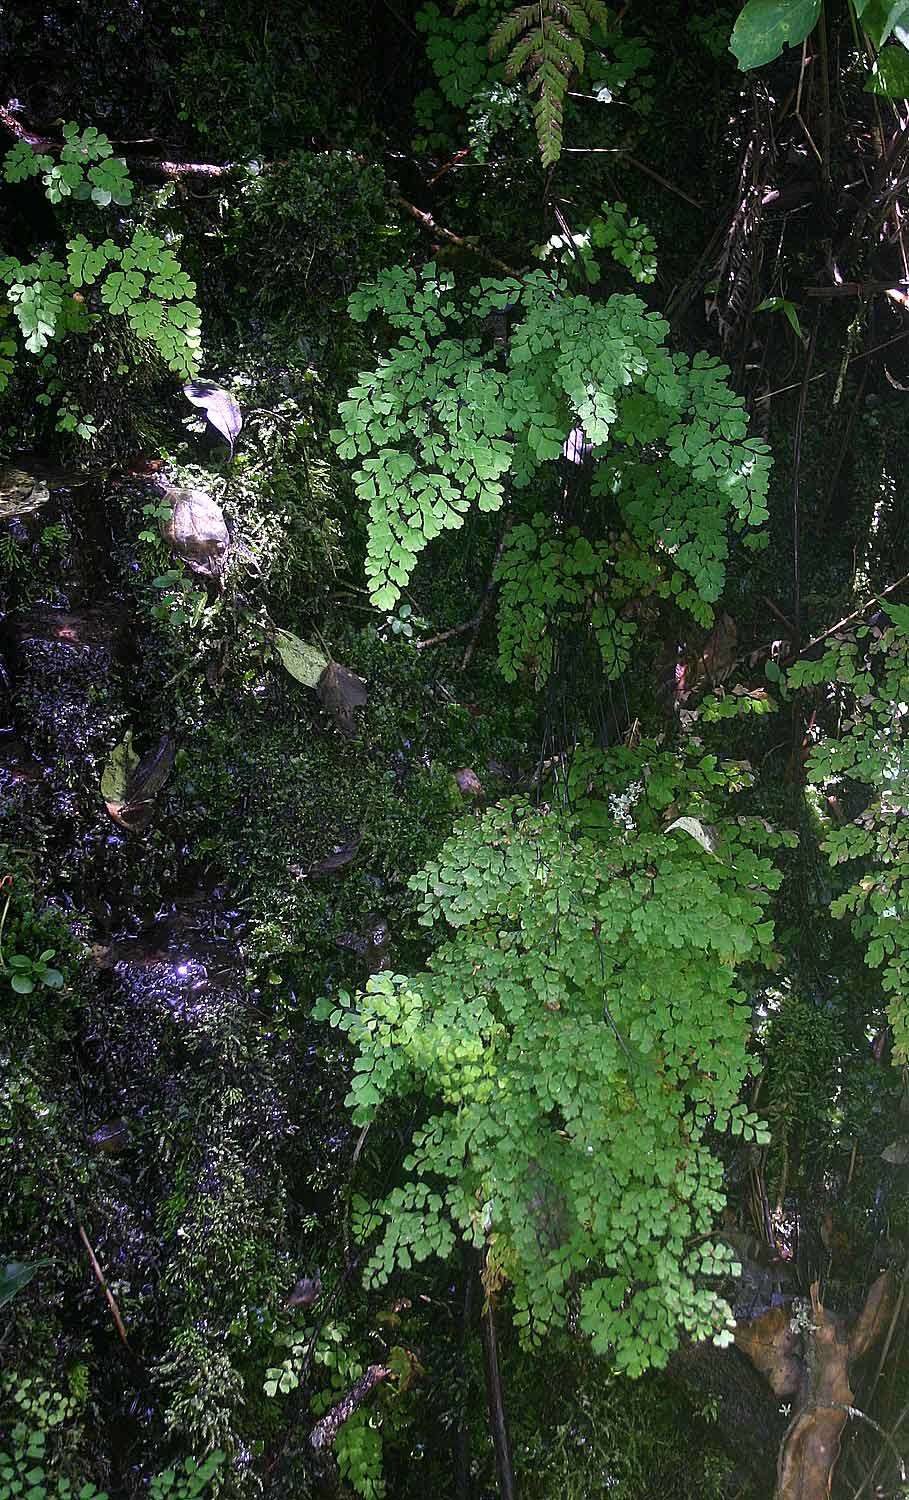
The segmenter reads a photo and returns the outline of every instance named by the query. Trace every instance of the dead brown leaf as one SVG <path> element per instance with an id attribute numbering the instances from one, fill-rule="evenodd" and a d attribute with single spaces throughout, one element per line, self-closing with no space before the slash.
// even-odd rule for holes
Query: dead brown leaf
<path id="1" fill-rule="evenodd" d="M 336 662 L 331 661 L 320 677 L 316 690 L 320 701 L 342 732 L 351 736 L 356 733 L 355 710 L 366 705 L 369 696 L 365 681 L 354 673 Z"/>

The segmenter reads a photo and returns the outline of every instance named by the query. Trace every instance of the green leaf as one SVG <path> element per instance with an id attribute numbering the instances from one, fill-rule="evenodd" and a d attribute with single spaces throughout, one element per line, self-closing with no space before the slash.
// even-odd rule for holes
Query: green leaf
<path id="1" fill-rule="evenodd" d="M 909 635 L 909 606 L 896 604 L 889 601 L 882 601 L 882 608 L 899 631 Z"/>
<path id="2" fill-rule="evenodd" d="M 880 50 L 884 43 L 895 29 L 903 25 L 909 18 L 909 0 L 870 0 L 861 13 L 863 26 L 876 49 Z"/>
<path id="3" fill-rule="evenodd" d="M 315 689 L 329 663 L 329 659 L 321 650 L 290 632 L 282 629 L 277 629 L 275 636 L 275 647 L 284 666 L 291 676 L 308 687 Z"/>
<path id="4" fill-rule="evenodd" d="M 14 973 L 10 981 L 12 989 L 17 993 L 22 994 L 29 994 L 33 992 L 34 988 L 34 984 L 32 979 L 21 973 Z"/>
<path id="5" fill-rule="evenodd" d="M 39 1269 L 53 1263 L 49 1260 L 43 1259 L 31 1263 L 16 1262 L 0 1263 L 0 1308 L 9 1303 L 33 1278 Z"/>
<path id="6" fill-rule="evenodd" d="M 822 0 L 748 0 L 734 26 L 729 47 L 736 57 L 740 70 L 745 71 L 759 67 L 774 60 L 786 46 L 798 45 L 807 37 L 817 23 L 821 12 Z"/>
<path id="7" fill-rule="evenodd" d="M 133 734 L 130 729 L 120 744 L 115 747 L 103 772 L 100 785 L 101 794 L 105 802 L 112 806 L 122 806 L 127 802 L 129 781 L 139 764 L 140 758 L 133 748 Z"/>
<path id="8" fill-rule="evenodd" d="M 879 54 L 865 84 L 865 91 L 893 99 L 901 99 L 909 97 L 909 53 L 904 47 L 897 45 L 887 45 Z"/>

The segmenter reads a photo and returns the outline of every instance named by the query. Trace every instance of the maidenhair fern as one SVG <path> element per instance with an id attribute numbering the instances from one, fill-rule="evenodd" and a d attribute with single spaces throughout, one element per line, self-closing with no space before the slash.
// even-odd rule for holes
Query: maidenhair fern
<path id="1" fill-rule="evenodd" d="M 820 659 L 796 664 L 786 676 L 789 689 L 828 684 L 842 730 L 836 738 L 823 739 L 813 747 L 808 763 L 809 780 L 828 789 L 840 787 L 848 801 L 858 792 L 863 807 L 853 821 L 830 829 L 822 845 L 832 865 L 847 867 L 850 881 L 831 906 L 834 916 L 851 916 L 854 935 L 866 945 L 866 964 L 880 971 L 897 1060 L 909 1063 L 909 799 L 909 755 L 905 733 L 909 701 L 909 606 L 884 605 L 891 622 L 885 629 L 862 626 L 831 644 Z"/>
<path id="2" fill-rule="evenodd" d="M 365 1276 L 372 1285 L 432 1255 L 446 1257 L 461 1238 L 487 1250 L 487 1281 L 512 1283 L 517 1322 L 532 1341 L 566 1320 L 572 1298 L 596 1352 L 612 1351 L 619 1368 L 632 1375 L 665 1364 L 681 1333 L 730 1342 L 731 1314 L 710 1279 L 730 1270 L 731 1253 L 710 1237 L 724 1203 L 722 1165 L 709 1148 L 715 1131 L 763 1140 L 763 1128 L 737 1099 L 748 1068 L 749 1007 L 736 970 L 772 959 L 768 895 L 781 881 L 769 855 L 786 840 L 758 819 L 718 817 L 717 804 L 741 776 L 703 755 L 683 763 L 653 746 L 579 756 L 573 770 L 572 815 L 513 799 L 460 826 L 431 864 L 410 882 L 421 902 L 421 922 L 450 932 L 425 971 L 409 978 L 383 970 L 358 994 L 320 1002 L 315 1013 L 347 1034 L 358 1050 L 349 1102 L 356 1123 L 367 1124 L 385 1099 L 425 1096 L 429 1114 L 412 1138 L 403 1181 L 386 1198 Z"/>
<path id="3" fill-rule="evenodd" d="M 15 183 L 40 175 L 50 202 L 56 205 L 69 196 L 79 200 L 90 200 L 98 206 L 105 207 L 112 203 L 125 206 L 131 203 L 133 191 L 125 160 L 114 156 L 112 146 L 106 135 L 91 126 L 80 132 L 77 125 L 71 122 L 63 126 L 63 143 L 58 160 L 24 141 L 19 141 L 5 156 L 3 173 L 5 181 Z"/>
<path id="4" fill-rule="evenodd" d="M 542 261 L 554 259 L 570 281 L 586 285 L 595 285 L 601 280 L 601 269 L 595 253 L 597 249 L 606 249 L 617 264 L 625 268 L 638 284 L 649 284 L 655 282 L 657 269 L 656 242 L 648 227 L 635 216 L 629 217 L 627 204 L 603 202 L 601 214 L 595 216 L 586 228 L 571 234 L 557 233 L 535 251 L 537 256 Z"/>
<path id="5" fill-rule="evenodd" d="M 163 238 L 138 227 L 124 246 L 108 238 L 98 245 L 80 233 L 66 243 L 64 260 L 43 249 L 31 262 L 0 253 L 0 293 L 17 326 L 26 352 L 40 356 L 53 341 L 68 333 L 88 331 L 98 309 L 126 317 L 135 336 L 149 344 L 173 372 L 187 378 L 198 369 L 201 335 L 195 285 Z M 133 191 L 124 160 L 113 157 L 109 139 L 92 126 L 80 132 L 76 124 L 65 125 L 59 160 L 21 141 L 4 156 L 3 176 L 11 184 L 40 176 L 50 203 L 57 205 L 66 198 L 92 202 L 98 207 L 131 204 Z M 0 339 L 0 392 L 6 387 L 13 372 L 18 344 L 8 335 Z M 98 287 L 97 301 L 86 295 L 86 289 Z"/>
<path id="6" fill-rule="evenodd" d="M 618 675 L 627 661 L 635 625 L 621 611 L 632 598 L 651 591 L 672 599 L 706 625 L 723 586 L 729 523 L 753 546 L 765 516 L 770 457 L 765 443 L 748 438 L 745 407 L 728 383 L 728 369 L 707 355 L 671 354 L 664 346 L 669 324 L 634 295 L 614 295 L 602 304 L 568 290 L 541 270 L 518 279 L 484 280 L 456 299 L 453 278 L 430 263 L 419 273 L 399 266 L 384 272 L 350 299 L 351 316 L 361 321 L 378 311 L 401 336 L 371 370 L 363 371 L 339 409 L 343 426 L 332 434 L 343 458 L 360 460 L 353 480 L 369 516 L 367 570 L 372 602 L 386 613 L 394 605 L 428 542 L 461 525 L 473 505 L 484 511 L 521 507 L 521 492 L 564 476 L 563 451 L 568 433 L 580 433 L 593 465 L 593 490 L 600 503 L 599 539 L 592 543 L 596 566 L 586 567 L 585 601 L 610 674 Z M 503 659 L 519 670 L 520 641 L 539 640 L 552 621 L 550 605 L 584 604 L 573 584 L 570 598 L 525 572 L 523 585 L 515 567 L 519 548 L 532 538 L 518 529 L 501 563 L 506 589 Z M 493 338 L 493 326 L 506 310 L 513 324 L 503 350 Z M 522 589 L 530 619 L 516 623 Z M 580 546 L 580 538 L 561 537 L 560 552 Z M 538 500 L 526 517 L 533 526 Z"/>

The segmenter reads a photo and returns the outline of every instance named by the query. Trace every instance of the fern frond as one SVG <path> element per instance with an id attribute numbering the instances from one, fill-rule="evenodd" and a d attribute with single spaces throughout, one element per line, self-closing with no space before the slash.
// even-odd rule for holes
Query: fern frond
<path id="1" fill-rule="evenodd" d="M 511 79 L 532 68 L 537 68 L 542 58 L 540 47 L 540 38 L 537 32 L 518 42 L 512 50 L 507 60 L 505 69 L 506 77 Z"/>
<path id="2" fill-rule="evenodd" d="M 572 33 L 555 23 L 551 23 L 547 30 L 547 47 L 551 59 L 562 72 L 583 71 L 585 55 L 582 45 Z M 566 69 L 565 63 L 570 64 Z"/>
<path id="3" fill-rule="evenodd" d="M 489 56 L 496 60 L 507 52 L 506 77 L 527 76 L 529 93 L 537 96 L 533 108 L 543 166 L 552 166 L 561 154 L 563 102 L 572 73 L 583 71 L 585 62 L 584 40 L 589 38 L 592 25 L 606 23 L 608 13 L 602 0 L 537 0 L 536 4 L 521 4 L 501 20 L 490 38 Z"/>
<path id="4" fill-rule="evenodd" d="M 583 6 L 575 0 L 556 0 L 553 9 L 553 14 L 558 16 L 568 30 L 577 36 L 586 39 L 590 36 L 590 21 Z"/>
<path id="5" fill-rule="evenodd" d="M 518 8 L 504 17 L 494 31 L 489 43 L 489 57 L 494 60 L 501 56 L 516 39 L 537 23 L 540 13 L 539 5 L 529 4 Z"/>

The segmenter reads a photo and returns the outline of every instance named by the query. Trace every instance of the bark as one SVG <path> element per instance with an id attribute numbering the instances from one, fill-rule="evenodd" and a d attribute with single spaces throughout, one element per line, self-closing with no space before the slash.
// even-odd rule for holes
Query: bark
<path id="1" fill-rule="evenodd" d="M 387 1367 L 379 1365 L 370 1365 L 360 1378 L 345 1395 L 314 1427 L 309 1439 L 311 1448 L 317 1453 L 332 1445 L 341 1426 L 359 1408 L 375 1386 L 385 1380 L 391 1373 Z"/>
<path id="2" fill-rule="evenodd" d="M 793 1332 L 791 1310 L 773 1308 L 751 1323 L 737 1328 L 736 1344 L 760 1372 L 776 1398 L 791 1397 L 796 1412 L 780 1443 L 774 1500 L 829 1500 L 834 1469 L 839 1455 L 841 1434 L 852 1409 L 853 1397 L 849 1366 L 871 1348 L 885 1330 L 892 1295 L 893 1279 L 888 1271 L 878 1278 L 870 1290 L 861 1311 L 851 1324 L 844 1316 L 828 1311 L 821 1302 L 817 1282 L 812 1284 L 806 1328 Z"/>

